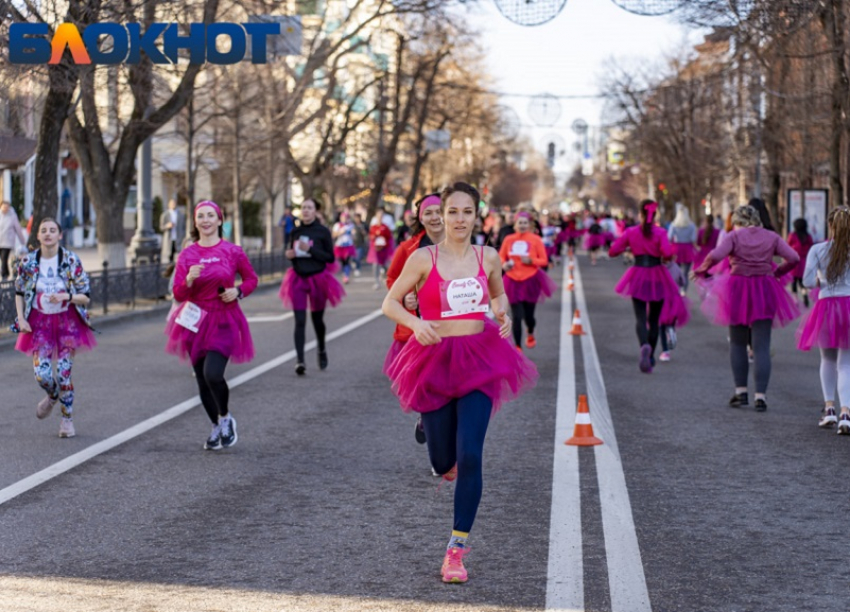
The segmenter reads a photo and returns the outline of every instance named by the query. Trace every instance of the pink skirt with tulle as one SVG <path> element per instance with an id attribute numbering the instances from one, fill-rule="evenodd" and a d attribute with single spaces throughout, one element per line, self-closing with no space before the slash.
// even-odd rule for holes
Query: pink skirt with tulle
<path id="1" fill-rule="evenodd" d="M 342 260 L 348 258 L 352 258 L 356 257 L 356 246 L 334 246 L 334 255 L 336 259 Z"/>
<path id="2" fill-rule="evenodd" d="M 603 233 L 597 234 L 586 233 L 584 241 L 584 248 L 589 251 L 598 249 L 606 245 L 606 238 Z"/>
<path id="3" fill-rule="evenodd" d="M 677 243 L 673 245 L 674 249 L 674 257 L 677 264 L 689 264 L 694 263 L 696 256 L 696 252 L 692 243 Z"/>
<path id="4" fill-rule="evenodd" d="M 663 301 L 660 323 L 664 325 L 672 325 L 678 327 L 682 327 L 688 323 L 690 319 L 689 301 L 680 295 L 678 287 L 666 267 L 661 265 L 649 267 L 632 266 L 628 269 L 615 287 L 615 292 L 624 297 L 638 299 L 646 302 Z"/>
<path id="5" fill-rule="evenodd" d="M 93 349 L 97 344 L 93 331 L 85 323 L 75 308 L 71 306 L 66 312 L 52 314 L 45 314 L 33 308 L 27 320 L 33 332 L 20 333 L 16 341 L 15 349 L 23 353 L 31 355 L 35 354 L 56 356 L 65 351 L 83 352 Z"/>
<path id="6" fill-rule="evenodd" d="M 389 376 L 388 372 L 393 363 L 395 362 L 402 350 L 407 343 L 394 339 L 387 352 L 383 366 L 382 371 L 385 375 Z"/>
<path id="7" fill-rule="evenodd" d="M 492 415 L 496 413 L 504 403 L 515 399 L 535 385 L 538 378 L 537 367 L 514 347 L 512 343 L 500 336 L 498 326 L 488 319 L 484 321 L 484 330 L 478 334 L 443 338 L 438 344 L 423 346 L 413 337 L 405 345 L 386 373 L 404 411 L 424 413 L 435 411 L 455 399 L 463 397 L 474 391 L 481 391 L 493 401 Z"/>
<path id="8" fill-rule="evenodd" d="M 175 309 L 169 318 L 165 331 L 167 337 L 166 352 L 178 356 L 181 360 L 195 363 L 210 352 L 218 352 L 236 363 L 244 363 L 252 360 L 255 354 L 254 347 L 247 319 L 238 304 L 230 303 L 234 305 L 214 309 L 197 304 L 207 313 L 198 326 L 198 332 L 194 332 L 176 323 L 182 307 Z"/>
<path id="9" fill-rule="evenodd" d="M 391 260 L 394 252 L 394 248 L 391 242 L 380 250 L 376 250 L 373 240 L 370 244 L 369 250 L 367 254 L 367 263 L 376 264 L 383 266 L 386 266 Z"/>
<path id="10" fill-rule="evenodd" d="M 800 323 L 797 332 L 797 349 L 807 351 L 814 347 L 821 348 L 844 349 L 850 349 L 850 297 L 845 296 L 841 297 L 831 297 L 818 299 L 811 310 Z"/>
<path id="11" fill-rule="evenodd" d="M 505 291 L 509 303 L 514 304 L 520 302 L 541 303 L 553 295 L 557 287 L 554 281 L 543 271 L 538 269 L 536 273 L 531 277 L 523 281 L 512 280 L 508 274 L 503 277 Z"/>
<path id="12" fill-rule="evenodd" d="M 279 293 L 279 297 L 285 308 L 296 310 L 307 310 L 309 300 L 310 310 L 315 311 L 325 310 L 329 302 L 332 308 L 338 306 L 346 295 L 344 287 L 334 276 L 328 268 L 317 274 L 304 277 L 297 274 L 291 267 L 284 276 Z"/>
<path id="13" fill-rule="evenodd" d="M 713 324 L 725 326 L 736 325 L 751 326 L 754 321 L 769 319 L 773 321 L 773 327 L 783 327 L 800 316 L 800 310 L 792 296 L 773 275 L 744 276 L 729 274 L 712 277 L 707 294 L 700 308 Z"/>

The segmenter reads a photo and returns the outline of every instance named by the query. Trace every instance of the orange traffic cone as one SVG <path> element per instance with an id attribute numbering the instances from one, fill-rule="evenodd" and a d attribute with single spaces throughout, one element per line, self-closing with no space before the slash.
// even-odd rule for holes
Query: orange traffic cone
<path id="1" fill-rule="evenodd" d="M 580 318 L 580 311 L 576 308 L 572 322 L 572 327 L 569 333 L 571 335 L 587 335 L 583 330 Z"/>
<path id="2" fill-rule="evenodd" d="M 603 441 L 595 437 L 593 432 L 586 395 L 580 395 L 579 398 L 574 430 L 574 435 L 565 442 L 566 445 L 583 446 L 591 446 L 603 444 Z"/>

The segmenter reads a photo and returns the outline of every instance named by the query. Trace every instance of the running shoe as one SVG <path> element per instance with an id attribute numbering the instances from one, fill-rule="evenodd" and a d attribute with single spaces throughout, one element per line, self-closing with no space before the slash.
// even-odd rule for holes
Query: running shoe
<path id="1" fill-rule="evenodd" d="M 845 412 L 840 415 L 838 423 L 837 432 L 838 435 L 850 435 L 850 414 Z"/>
<path id="2" fill-rule="evenodd" d="M 342 282 L 347 285 L 348 283 L 349 285 L 349 277 L 347 276 L 343 276 Z"/>
<path id="3" fill-rule="evenodd" d="M 748 400 L 748 394 L 745 392 L 734 395 L 728 402 L 730 407 L 737 408 L 749 405 Z"/>
<path id="4" fill-rule="evenodd" d="M 675 328 L 671 326 L 666 328 L 666 333 L 667 345 L 669 350 L 674 350 L 677 345 L 677 334 Z"/>
<path id="5" fill-rule="evenodd" d="M 530 349 L 532 349 L 536 347 L 536 340 L 533 334 L 529 333 L 527 336 L 526 341 L 526 347 Z"/>
<path id="6" fill-rule="evenodd" d="M 58 435 L 61 438 L 70 438 L 75 437 L 76 434 L 72 419 L 63 417 L 61 420 L 60 427 Z"/>
<path id="7" fill-rule="evenodd" d="M 318 354 L 318 365 L 320 370 L 325 370 L 328 366 L 328 357 L 326 351 L 319 351 Z"/>
<path id="8" fill-rule="evenodd" d="M 648 373 L 652 373 L 652 367 L 651 356 L 652 350 L 649 344 L 645 344 L 641 346 L 640 353 L 639 368 L 641 372 Z"/>
<path id="9" fill-rule="evenodd" d="M 756 412 L 763 412 L 767 410 L 767 405 L 764 399 L 759 398 L 755 400 L 754 408 Z"/>
<path id="10" fill-rule="evenodd" d="M 449 471 L 442 475 L 442 477 L 445 481 L 452 482 L 457 479 L 457 464 L 455 464 Z"/>
<path id="11" fill-rule="evenodd" d="M 302 376 L 304 375 L 306 371 L 306 367 L 304 363 L 298 362 L 295 367 L 295 371 L 298 376 Z"/>
<path id="12" fill-rule="evenodd" d="M 670 353 L 666 351 L 664 351 L 660 354 L 659 359 L 659 361 L 664 362 L 669 362 L 671 359 Z"/>
<path id="13" fill-rule="evenodd" d="M 417 420 L 414 433 L 416 442 L 420 444 L 426 443 L 426 436 L 423 425 L 421 415 Z"/>
<path id="14" fill-rule="evenodd" d="M 818 426 L 822 428 L 831 428 L 837 424 L 838 420 L 836 416 L 834 407 L 828 406 L 823 409 L 821 418 L 819 421 Z"/>
<path id="15" fill-rule="evenodd" d="M 447 549 L 443 562 L 441 570 L 442 580 L 445 583 L 463 583 L 467 581 L 468 577 L 467 571 L 463 565 L 463 557 L 469 552 L 469 548 L 455 546 Z"/>
<path id="16" fill-rule="evenodd" d="M 220 421 L 220 440 L 222 448 L 229 448 L 235 445 L 238 439 L 236 424 L 235 419 L 229 415 Z"/>
<path id="17" fill-rule="evenodd" d="M 752 348 L 748 346 L 747 350 L 748 362 L 750 363 L 754 363 L 754 353 Z"/>
<path id="18" fill-rule="evenodd" d="M 211 433 L 209 437 L 206 441 L 204 445 L 204 450 L 219 450 L 223 448 L 221 441 L 221 428 L 220 424 L 213 425 Z"/>
<path id="19" fill-rule="evenodd" d="M 521 353 L 523 352 L 523 350 L 521 346 L 516 346 L 516 350 Z"/>
<path id="20" fill-rule="evenodd" d="M 359 269 L 355 269 L 353 275 L 356 277 L 360 277 L 361 275 L 361 273 Z"/>
<path id="21" fill-rule="evenodd" d="M 36 415 L 38 419 L 43 419 L 47 417 L 51 412 L 53 408 L 58 400 L 58 398 L 51 398 L 50 396 L 46 396 L 37 406 Z"/>

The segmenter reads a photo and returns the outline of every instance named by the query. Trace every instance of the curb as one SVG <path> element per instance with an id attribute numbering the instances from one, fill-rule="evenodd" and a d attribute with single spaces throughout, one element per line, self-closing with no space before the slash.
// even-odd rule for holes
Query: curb
<path id="1" fill-rule="evenodd" d="M 172 304 L 171 300 L 165 300 L 161 303 L 149 307 L 117 313 L 93 317 L 92 322 L 97 331 L 130 321 L 147 319 L 165 315 L 170 309 Z M 0 338 L 0 350 L 14 346 L 18 334 L 11 333 Z M 281 281 L 277 279 L 259 283 L 254 293 L 279 287 Z M 163 327 L 165 322 L 163 318 Z"/>

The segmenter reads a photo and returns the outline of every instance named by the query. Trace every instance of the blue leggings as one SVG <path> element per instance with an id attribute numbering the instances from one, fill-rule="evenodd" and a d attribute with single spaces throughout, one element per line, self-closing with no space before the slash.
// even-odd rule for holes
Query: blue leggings
<path id="1" fill-rule="evenodd" d="M 492 400 L 481 391 L 475 391 L 463 397 L 453 400 L 438 410 L 421 414 L 431 463 L 435 471 L 441 475 L 447 473 L 457 463 L 458 473 L 454 498 L 454 530 L 464 532 L 471 531 L 483 490 L 482 461 L 484 441 L 492 409 Z"/>

